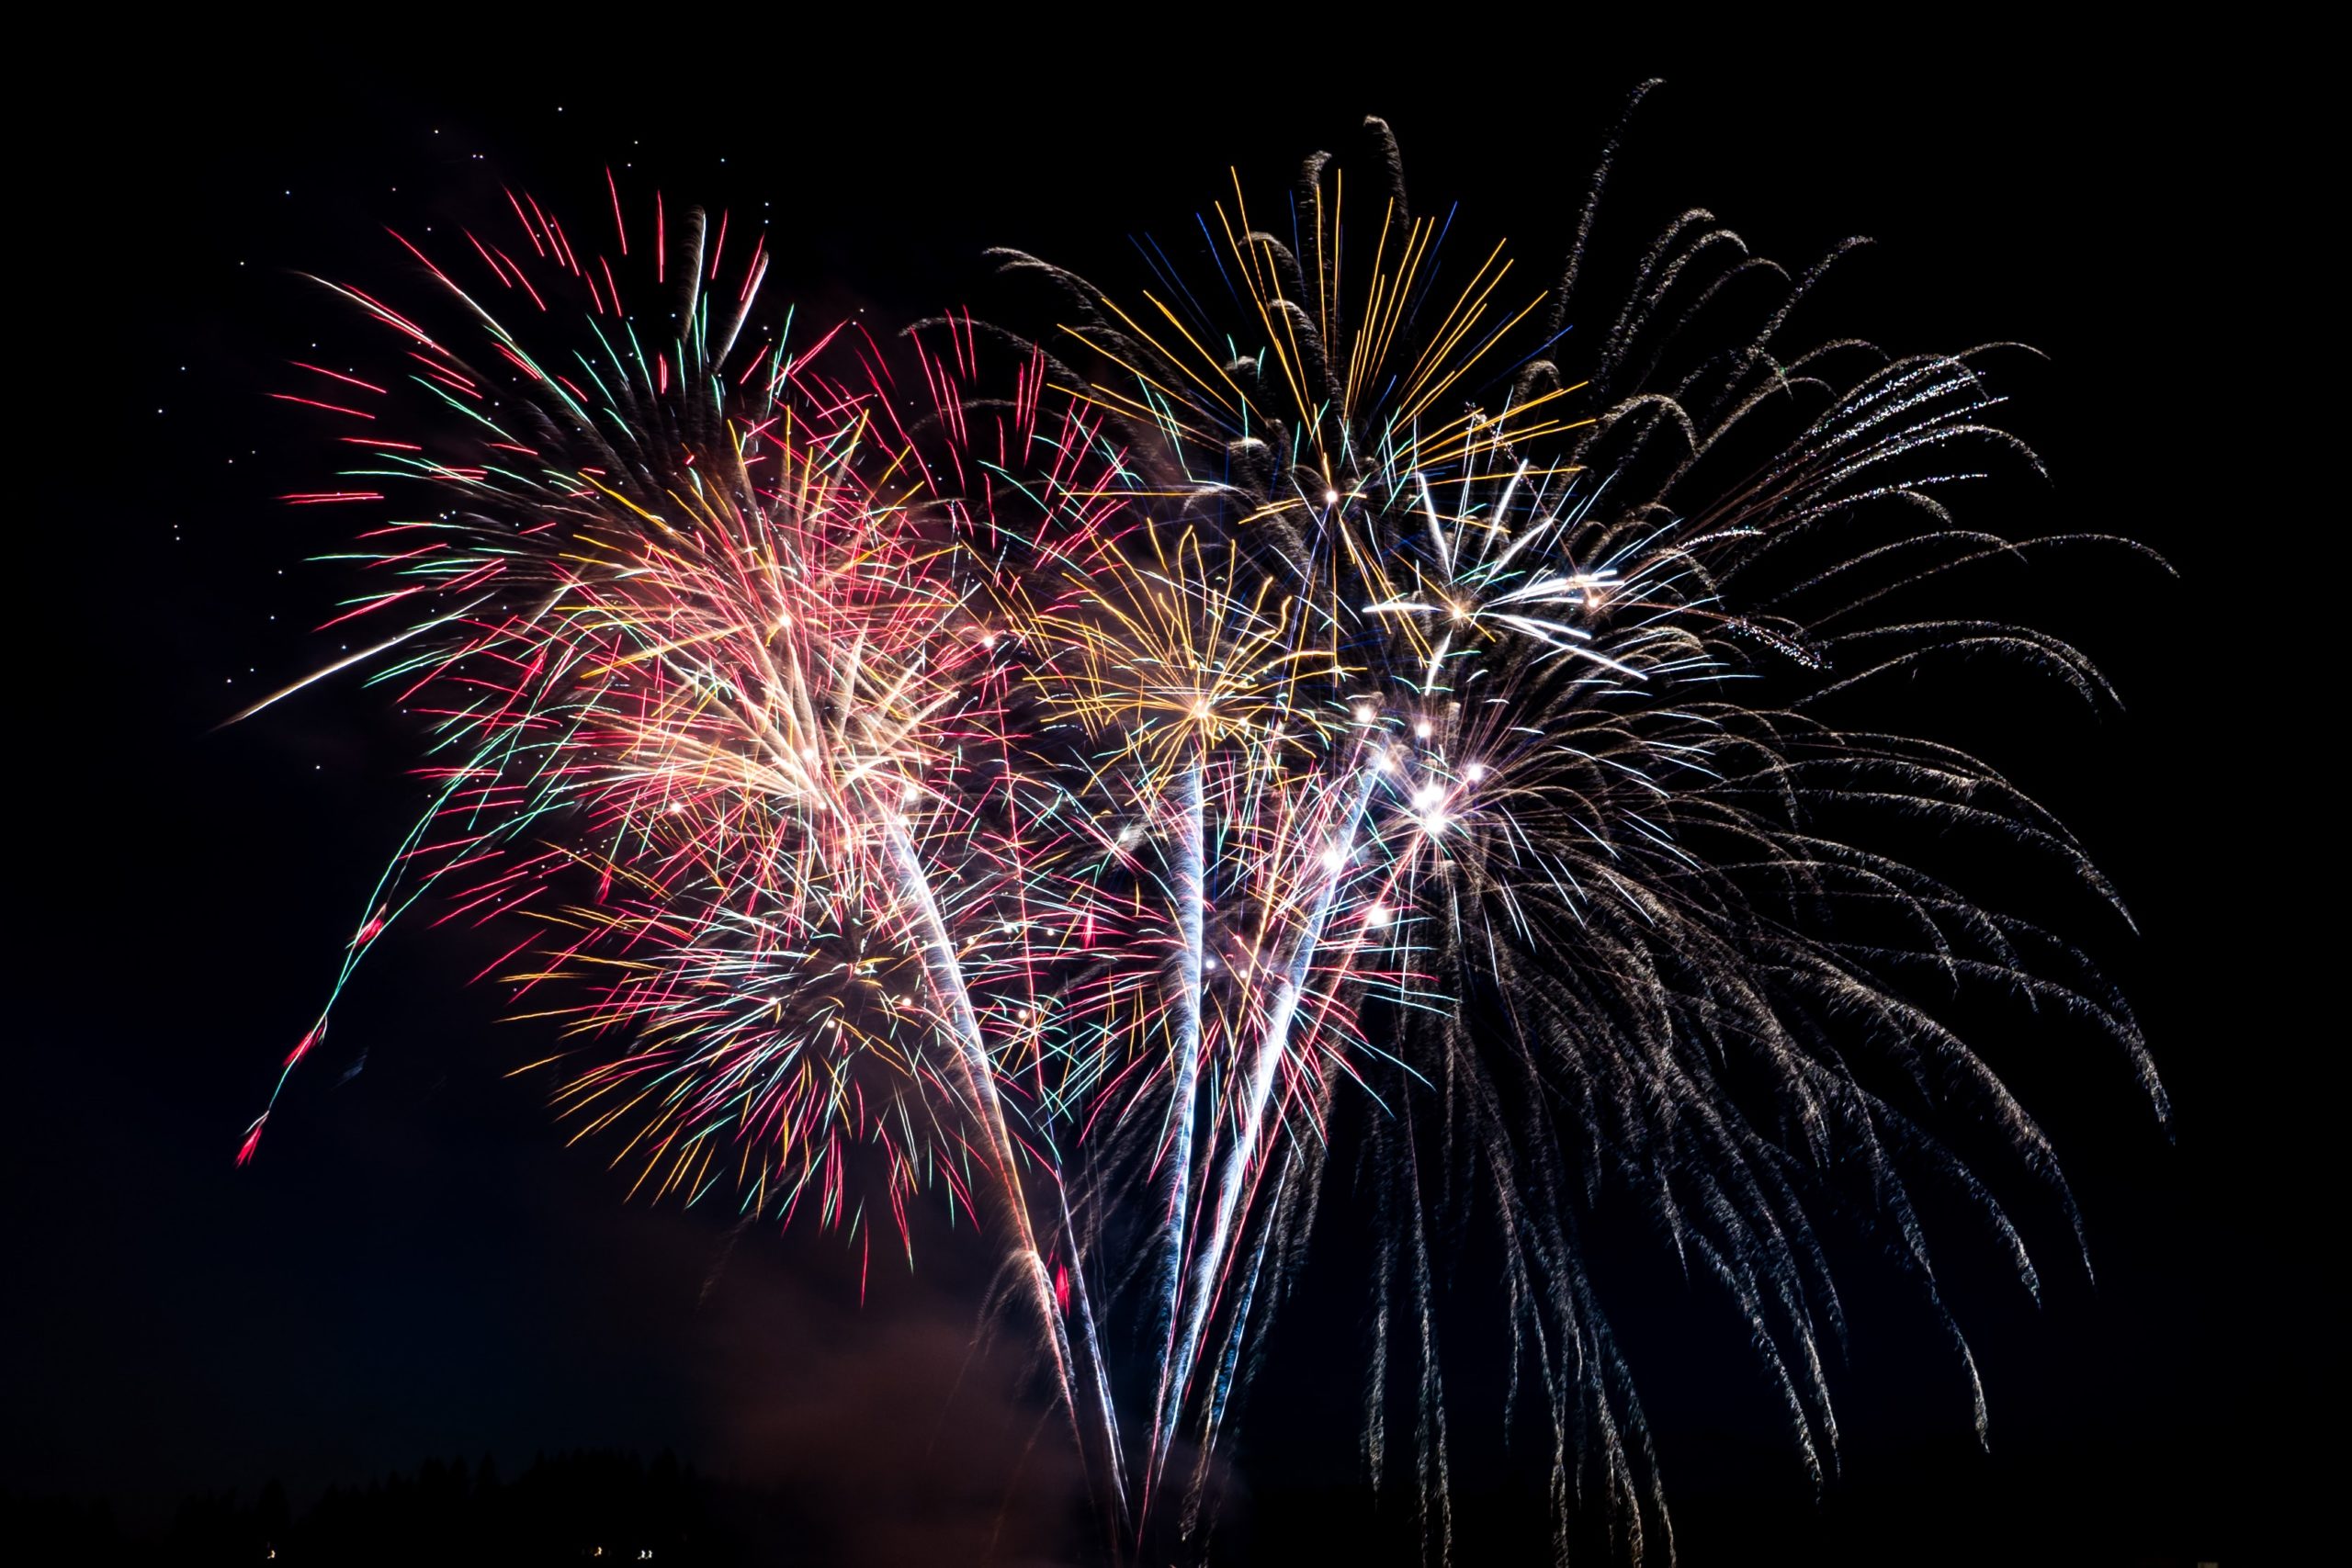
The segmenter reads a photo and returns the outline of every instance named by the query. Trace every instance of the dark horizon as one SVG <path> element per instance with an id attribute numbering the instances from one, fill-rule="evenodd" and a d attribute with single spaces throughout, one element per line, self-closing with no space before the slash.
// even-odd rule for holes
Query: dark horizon
<path id="1" fill-rule="evenodd" d="M 2272 300 L 2246 294 L 2256 192 L 2232 178 L 2235 103 L 2084 59 L 1901 51 L 1875 75 L 1818 61 L 1735 72 L 1671 46 L 1577 56 L 1535 93 L 1493 94 L 1464 66 L 1201 98 L 1119 126 L 1085 79 L 991 88 L 941 60 L 903 74 L 886 111 L 837 81 L 770 96 L 666 85 L 656 63 L 624 94 L 579 77 L 454 71 L 434 84 L 329 55 L 191 70 L 160 53 L 107 68 L 97 127 L 34 168 L 42 266 L 35 359 L 65 414 L 36 464 L 32 774 L 17 1083 L 3 1496 L 104 1500 L 134 1534 L 160 1533 L 184 1496 L 281 1483 L 298 1517 L 324 1491 L 441 1460 L 611 1450 L 816 1499 L 846 1562 L 1053 1561 L 1071 1550 L 1072 1465 L 1024 1368 L 1021 1331 L 982 1321 L 992 1261 L 967 1228 L 921 1216 L 918 1268 L 838 1234 L 623 1200 L 628 1181 L 548 1115 L 533 1024 L 502 1022 L 496 988 L 462 983 L 506 943 L 421 922 L 373 959 L 253 1166 L 231 1163 L 279 1060 L 312 1018 L 368 889 L 415 807 L 413 733 L 378 695 L 340 683 L 221 731 L 227 715 L 319 662 L 333 569 L 303 564 L 350 524 L 277 504 L 329 469 L 320 441 L 266 400 L 284 360 L 358 335 L 302 274 L 401 280 L 408 269 L 385 228 L 458 222 L 509 181 L 590 212 L 604 174 L 769 218 L 784 291 L 813 312 L 894 322 L 990 296 L 982 247 L 1003 243 L 1128 278 L 1127 235 L 1186 222 L 1238 166 L 1261 189 L 1375 113 L 1394 124 L 1415 191 L 1542 273 L 1561 254 L 1617 105 L 1646 75 L 1668 81 L 1632 123 L 1612 222 L 1643 240 L 1681 206 L 1704 205 L 1770 256 L 1804 265 L 1849 232 L 1879 242 L 1833 282 L 1837 319 L 1906 350 L 2021 340 L 2008 410 L 2052 476 L 2007 473 L 1961 502 L 1962 521 L 2002 532 L 2119 532 L 2160 550 L 2179 580 L 2126 558 L 2019 586 L 2040 623 L 2093 655 L 2125 703 L 2094 716 L 2031 681 L 1923 682 L 1921 731 L 1978 750 L 2070 825 L 2122 894 L 2137 935 L 2088 903 L 2062 912 L 2138 1008 L 2177 1112 L 2167 1139 L 2120 1059 L 2083 1031 L 2006 1024 L 1984 1050 L 2051 1131 L 2086 1220 L 2095 1286 L 2072 1255 L 2063 1215 L 2007 1179 L 2044 1279 L 2039 1310 L 1956 1213 L 1935 1232 L 1942 1279 L 1987 1387 L 1990 1450 L 1970 1431 L 1965 1380 L 1933 1321 L 1863 1237 L 1840 1242 L 1853 1335 L 1837 1391 L 1845 1464 L 1817 1504 L 1733 1313 L 1630 1245 L 1611 1302 L 1654 1427 L 1684 1563 L 2031 1559 L 2256 1562 L 2321 1473 L 2302 1423 L 2332 1428 L 2342 1362 L 2314 1287 L 2322 1083 L 2299 944 L 2267 885 L 2311 853 L 2265 837 L 2290 811 L 2259 770 L 2306 767 L 2267 722 L 2295 661 L 2233 600 L 2301 565 L 2272 541 L 2307 504 L 2252 473 L 2241 403 Z M 1248 1560 L 1412 1561 L 1410 1512 L 1363 1483 L 1352 1424 L 1365 1346 L 1361 1288 L 1311 1264 L 1243 1416 L 1231 1537 Z M 1544 1541 L 1525 1476 L 1490 1436 L 1464 1435 L 1461 1562 L 1501 1561 Z M 1317 1246 L 1343 1261 L 1360 1243 L 1340 1217 Z"/>

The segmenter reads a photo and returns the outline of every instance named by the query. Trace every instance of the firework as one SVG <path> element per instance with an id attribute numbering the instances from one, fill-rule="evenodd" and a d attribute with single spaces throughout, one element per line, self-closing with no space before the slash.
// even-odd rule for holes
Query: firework
<path id="1" fill-rule="evenodd" d="M 1977 563 L 2077 540 L 2008 541 L 1957 525 L 1941 498 L 1987 456 L 2029 464 L 1973 359 L 1783 344 L 1787 318 L 1829 264 L 1792 278 L 1699 212 L 1670 226 L 1607 310 L 1589 306 L 1583 239 L 1555 286 L 1529 288 L 1500 246 L 1457 257 L 1408 202 L 1394 146 L 1375 121 L 1371 189 L 1315 159 L 1271 233 L 1237 187 L 1203 218 L 1205 271 L 1165 270 L 1126 299 L 1025 254 L 1001 259 L 1053 287 L 1060 325 L 1030 335 L 948 316 L 888 343 L 839 332 L 804 344 L 757 308 L 764 250 L 725 271 L 725 223 L 657 211 L 634 259 L 616 187 L 612 255 L 583 262 L 560 221 L 514 196 L 515 243 L 471 237 L 463 278 L 427 260 L 447 330 L 345 288 L 408 355 L 406 385 L 338 391 L 426 414 L 409 443 L 361 407 L 368 461 L 301 502 L 378 502 L 414 480 L 434 513 L 370 530 L 359 558 L 385 581 L 348 613 L 406 622 L 356 658 L 433 723 L 435 801 L 372 899 L 344 972 L 427 892 L 457 917 L 535 922 L 498 974 L 565 1035 L 558 1103 L 651 1191 L 858 1226 L 931 1190 L 997 1228 L 1120 1551 L 1199 1539 L 1238 1391 L 1303 1252 L 1340 1129 L 1349 1129 L 1382 1215 L 1365 1430 L 1376 1484 L 1402 1402 L 1431 1547 L 1452 1530 L 1431 1242 L 1456 1208 L 1494 1217 L 1504 1259 L 1513 1371 L 1545 1414 L 1560 1531 L 1593 1488 L 1630 1554 L 1672 1547 L 1640 1407 L 1580 1250 L 1579 1223 L 1604 1187 L 1643 1193 L 1672 1248 L 1723 1286 L 1758 1346 L 1816 1478 L 1838 1443 L 1825 1368 L 1842 1317 L 1808 1204 L 1852 1202 L 1885 1227 L 1977 1386 L 1965 1342 L 1941 1304 L 1909 1184 L 1943 1181 L 1981 1209 L 2030 1288 L 2035 1265 L 1989 1189 L 1932 1135 L 1932 1115 L 1984 1118 L 2073 1214 L 2046 1138 L 1931 999 L 1988 987 L 2084 1015 L 2117 1042 L 2164 1108 L 2130 1010 L 2073 946 L 1903 855 L 1900 819 L 2022 849 L 2112 898 L 2074 839 L 1981 761 L 1862 722 L 1883 678 L 1951 653 L 2006 653 L 2097 698 L 2105 687 L 2084 656 L 2046 634 L 1947 605 Z M 551 314 L 549 298 L 587 307 L 565 354 L 501 323 Z M 622 306 L 623 285 L 676 308 L 658 342 Z"/>
<path id="2" fill-rule="evenodd" d="M 570 1042 L 556 1102 L 587 1132 L 612 1132 L 641 1190 L 699 1198 L 726 1180 L 750 1211 L 789 1216 L 810 1200 L 829 1223 L 859 1224 L 870 1201 L 905 1223 L 908 1194 L 934 1185 L 1007 1221 L 1039 1303 L 1051 1299 L 985 1022 L 1022 992 L 983 932 L 1015 929 L 1023 886 L 989 832 L 1008 775 L 1008 669 L 989 622 L 991 564 L 1008 519 L 944 497 L 896 423 L 887 385 L 842 386 L 817 370 L 831 341 L 794 348 L 788 326 L 746 333 L 766 263 L 761 250 L 722 288 L 723 219 L 708 254 L 699 212 L 673 229 L 658 206 L 649 284 L 685 326 L 649 347 L 625 310 L 612 257 L 582 263 L 560 220 L 513 197 L 527 256 L 468 235 L 484 279 L 461 282 L 418 252 L 457 321 L 435 330 L 356 289 L 336 288 L 398 335 L 438 444 L 354 435 L 368 457 L 334 500 L 380 500 L 362 486 L 421 480 L 437 510 L 364 535 L 361 566 L 387 579 L 336 620 L 409 614 L 413 624 L 360 656 L 432 725 L 434 802 L 394 861 L 351 945 L 345 979 L 398 915 L 435 890 L 447 895 L 446 919 L 526 919 L 539 929 L 496 966 L 525 1015 L 555 1019 Z M 567 354 L 535 348 L 500 315 L 584 293 L 588 318 Z M 394 389 L 338 376 L 387 407 L 329 410 L 386 429 Z M 289 1076 L 327 1029 L 334 998 L 284 1065 Z M 1004 438 L 1039 439 L 1033 404 Z M 1070 551 L 1082 541 L 1032 533 L 1035 547 Z M 240 1152 L 254 1155 L 266 1111 Z"/>
<path id="3" fill-rule="evenodd" d="M 1151 1276 L 1157 1361 L 1146 1476 L 1159 1483 L 1185 1427 L 1195 1455 L 1180 1518 L 1190 1525 L 1246 1347 L 1261 1332 L 1317 1191 L 1332 1097 L 1361 1083 L 1380 1107 L 1362 1122 L 1385 1218 L 1365 1425 L 1376 1480 L 1394 1404 L 1410 1400 L 1425 1525 L 1441 1548 L 1450 1530 L 1430 1243 L 1448 1205 L 1498 1217 L 1515 1350 L 1549 1407 L 1562 1527 L 1581 1481 L 1598 1480 L 1636 1556 L 1665 1521 L 1638 1405 L 1580 1258 L 1576 1218 L 1604 1184 L 1645 1193 L 1675 1250 L 1725 1288 L 1765 1357 L 1815 1477 L 1835 1459 L 1824 1345 L 1842 1332 L 1838 1303 L 1805 1205 L 1833 1189 L 1882 1223 L 1945 1325 L 1985 1422 L 1970 1352 L 1941 1302 L 1906 1182 L 1947 1182 L 1982 1210 L 2030 1289 L 2035 1269 L 2009 1217 L 1923 1122 L 1933 1113 L 1987 1120 L 2073 1215 L 2047 1141 L 2019 1103 L 1920 998 L 1982 984 L 2086 1016 L 2120 1045 L 2161 1116 L 2165 1102 L 2128 1008 L 2073 947 L 1896 853 L 1899 816 L 2022 848 L 2113 897 L 2066 832 L 1983 761 L 1932 742 L 1841 724 L 1885 677 L 1954 653 L 2003 653 L 2096 699 L 2106 690 L 2086 658 L 2052 637 L 1974 612 L 1930 610 L 1976 563 L 2090 539 L 2005 540 L 1955 525 L 1940 497 L 1992 458 L 2032 462 L 1989 418 L 1997 401 L 1969 356 L 1890 357 L 1851 340 L 1792 350 L 1782 329 L 1829 264 L 1791 278 L 1700 211 L 1684 215 L 1640 258 L 1623 300 L 1587 317 L 1581 246 L 1555 287 L 1520 290 L 1499 247 L 1446 272 L 1441 222 L 1408 209 L 1394 145 L 1376 121 L 1370 193 L 1317 158 L 1269 232 L 1238 186 L 1201 223 L 1216 253 L 1208 279 L 1164 271 L 1128 302 L 1029 255 L 1001 259 L 1054 285 L 1064 325 L 1036 344 L 1133 455 L 1120 471 L 1154 539 L 1144 589 L 1113 591 L 1069 688 L 1131 749 L 1173 845 L 1166 1089 L 1144 1118 L 1147 1156 L 1092 1171 L 1114 1214 L 1153 1168 L 1169 1261 Z"/>

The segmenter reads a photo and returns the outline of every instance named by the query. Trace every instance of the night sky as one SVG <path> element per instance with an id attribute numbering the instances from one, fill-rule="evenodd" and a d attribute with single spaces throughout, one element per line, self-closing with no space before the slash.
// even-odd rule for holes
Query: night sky
<path id="1" fill-rule="evenodd" d="M 2013 474 L 1963 499 L 1962 520 L 2007 532 L 2114 530 L 2162 549 L 2182 581 L 2120 555 L 2017 590 L 2029 618 L 2092 652 L 2129 705 L 2094 717 L 2049 687 L 1985 670 L 1917 684 L 1905 722 L 1985 754 L 2076 829 L 2134 912 L 2136 937 L 2087 902 L 2047 909 L 2126 986 L 2178 1110 L 2167 1142 L 2113 1050 L 2062 1026 L 2004 1027 L 1983 1049 L 2051 1131 L 2087 1218 L 2097 1286 L 2068 1258 L 2062 1219 L 2011 1183 L 2047 1281 L 2041 1310 L 1956 1225 L 1938 1256 L 1988 1387 L 1993 1447 L 1976 1451 L 1962 1379 L 1929 1319 L 1865 1242 L 1843 1246 L 1856 1334 L 1839 1392 L 1847 1469 L 1817 1506 L 1732 1314 L 1635 1251 L 1608 1297 L 1649 1406 L 1688 1562 L 1925 1561 L 1946 1554 L 2247 1561 L 2316 1484 L 2308 1412 L 2342 1419 L 2333 1314 L 2303 1283 L 2340 1224 L 2311 1224 L 2341 1030 L 2303 1016 L 2324 988 L 2272 884 L 2332 872 L 2339 789 L 2287 727 L 2286 649 L 2264 620 L 2310 568 L 2296 536 L 2328 525 L 2249 408 L 2256 351 L 2292 277 L 2256 284 L 2256 194 L 2233 157 L 2238 104 L 2153 66 L 1982 48 L 1888 52 L 1879 68 L 1730 70 L 1678 48 L 1552 50 L 1540 71 L 1471 51 L 1342 64 L 1272 39 L 1079 70 L 933 56 L 883 70 L 851 51 L 753 62 L 607 55 L 597 79 L 487 48 L 409 74 L 386 56 L 119 60 L 91 77 L 79 124 L 19 164 L 17 403 L 16 539 L 15 923 L 0 1489 L 110 1498 L 129 1524 L 156 1525 L 184 1494 L 282 1479 L 296 1499 L 435 1456 L 671 1449 L 711 1472 L 793 1485 L 832 1508 L 844 1562 L 1054 1561 L 1075 1481 L 1056 1425 L 1018 1385 L 1018 1346 L 973 1339 L 989 1259 L 966 1233 L 926 1235 L 917 1272 L 876 1260 L 865 1295 L 842 1237 L 631 1202 L 594 1145 L 567 1149 L 539 1077 L 505 1075 L 545 1051 L 471 976 L 509 942 L 418 923 L 371 959 L 250 1169 L 231 1160 L 282 1055 L 312 1018 L 375 876 L 419 804 L 412 730 L 379 695 L 333 683 L 222 733 L 216 722 L 337 650 L 311 633 L 343 583 L 306 557 L 336 545 L 351 516 L 274 503 L 328 473 L 327 443 L 267 394 L 289 356 L 354 364 L 382 344 L 296 271 L 412 288 L 414 271 L 383 231 L 479 220 L 507 180 L 573 211 L 601 211 L 604 175 L 766 219 L 783 294 L 820 316 L 861 309 L 882 323 L 991 298 L 983 246 L 1010 243 L 1125 282 L 1129 232 L 1185 223 L 1235 165 L 1263 190 L 1371 112 L 1396 125 L 1415 197 L 1548 271 L 1623 91 L 1649 73 L 1668 81 L 1636 118 L 1611 223 L 1629 244 L 1700 203 L 1781 260 L 1804 262 L 1849 231 L 1882 241 L 1835 286 L 1838 321 L 1901 349 L 2020 339 L 2050 357 L 2012 370 L 2013 418 L 2054 477 Z M 1352 1466 L 1363 1312 L 1342 1223 L 1318 1275 L 1281 1318 L 1242 1430 L 1235 1541 L 1259 1562 L 1347 1544 L 1385 1562 L 1410 1529 L 1378 1526 Z M 1527 1528 L 1503 1457 L 1464 1437 L 1464 1537 L 1496 1550 Z"/>

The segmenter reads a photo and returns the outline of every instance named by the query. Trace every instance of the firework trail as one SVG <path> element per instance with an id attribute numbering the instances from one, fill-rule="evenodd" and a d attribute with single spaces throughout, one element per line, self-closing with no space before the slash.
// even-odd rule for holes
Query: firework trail
<path id="1" fill-rule="evenodd" d="M 534 924 L 498 972 L 568 1037 L 557 1103 L 657 1195 L 736 1191 L 744 1212 L 862 1226 L 932 1190 L 994 1227 L 1119 1556 L 1203 1551 L 1222 1435 L 1303 1251 L 1342 1133 L 1381 1215 L 1364 1453 L 1380 1484 L 1405 1404 L 1427 1548 L 1451 1551 L 1450 1462 L 1435 1303 L 1442 1242 L 1464 1212 L 1493 1216 L 1504 1262 L 1514 1409 L 1526 1377 L 1548 1438 L 1558 1540 L 1594 1491 L 1621 1552 L 1673 1552 L 1642 1410 L 1601 1308 L 1578 1228 L 1607 1189 L 1637 1193 L 1680 1262 L 1721 1285 L 1755 1341 L 1816 1479 L 1836 1463 L 1827 1374 L 1844 1325 L 1812 1210 L 1845 1204 L 1879 1224 L 1944 1325 L 1985 1422 L 1968 1347 L 1940 1300 L 1913 1185 L 1957 1190 L 2037 1283 L 2019 1230 L 1930 1122 L 1981 1118 L 2073 1216 L 2048 1139 L 1938 1010 L 1957 994 L 1998 990 L 2090 1020 L 2165 1105 L 2129 1009 L 2073 945 L 1905 857 L 1905 822 L 2041 859 L 2113 901 L 2075 840 L 1982 761 L 1869 721 L 1884 678 L 1944 657 L 2000 653 L 2103 700 L 2097 671 L 2064 642 L 1969 607 L 1979 566 L 2087 539 L 2007 540 L 1956 524 L 1942 497 L 1994 460 L 2027 465 L 1973 355 L 1891 357 L 1854 339 L 1792 348 L 1786 323 L 1837 255 L 1792 276 L 1696 210 L 1672 223 L 1601 308 L 1584 276 L 1607 158 L 1556 283 L 1524 286 L 1502 248 L 1448 253 L 1452 220 L 1411 209 L 1393 141 L 1373 121 L 1370 189 L 1318 156 L 1265 228 L 1238 188 L 1202 217 L 1203 265 L 1180 272 L 1151 242 L 1153 279 L 1127 300 L 1033 256 L 1001 253 L 1008 274 L 1046 285 L 1059 325 L 1034 334 L 945 316 L 886 344 L 850 331 L 806 343 L 756 308 L 765 244 L 727 273 L 724 224 L 656 209 L 634 256 L 616 186 L 612 255 L 583 262 L 560 220 L 514 195 L 514 238 L 468 237 L 462 278 L 419 253 L 447 328 L 339 287 L 400 343 L 406 380 L 287 395 L 360 424 L 365 463 L 303 503 L 431 495 L 433 514 L 370 530 L 356 559 L 384 581 L 347 612 L 405 624 L 353 659 L 433 723 L 435 800 L 374 895 L 334 992 L 395 918 L 435 893 L 453 918 Z M 622 283 L 677 310 L 657 341 L 622 307 Z M 584 331 L 509 332 L 556 310 L 585 302 Z"/>

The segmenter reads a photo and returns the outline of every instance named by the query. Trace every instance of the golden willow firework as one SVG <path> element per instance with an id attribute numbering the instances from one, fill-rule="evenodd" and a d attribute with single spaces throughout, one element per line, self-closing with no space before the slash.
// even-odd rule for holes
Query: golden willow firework
<path id="1" fill-rule="evenodd" d="M 1494 1217 L 1503 1259 L 1512 1400 L 1542 1409 L 1561 1540 L 1589 1494 L 1628 1555 L 1672 1550 L 1640 1405 L 1587 1267 L 1581 1229 L 1604 1188 L 1639 1193 L 1679 1257 L 1724 1288 L 1758 1347 L 1816 1477 L 1838 1443 L 1826 1375 L 1842 1318 L 1807 1205 L 1858 1206 L 1939 1303 L 1910 1183 L 1929 1179 L 1975 1204 L 2033 1285 L 2019 1231 L 1929 1121 L 1986 1121 L 2072 1215 L 2047 1139 L 1927 998 L 1986 987 L 2086 1017 L 2120 1043 L 2163 1108 L 2130 1012 L 2074 947 L 1904 858 L 1917 824 L 2024 851 L 2112 897 L 2065 830 L 1978 760 L 1852 722 L 1883 677 L 1945 655 L 2002 652 L 2097 698 L 2105 687 L 2074 649 L 1995 617 L 1918 610 L 1967 592 L 1971 568 L 2030 547 L 1955 525 L 1939 498 L 1987 452 L 2026 463 L 1971 356 L 1891 358 L 1849 339 L 1792 351 L 1785 323 L 1824 268 L 1792 278 L 1696 211 L 1674 222 L 1606 310 L 1588 304 L 1583 242 L 1555 286 L 1530 287 L 1499 246 L 1458 257 L 1408 204 L 1395 149 L 1375 121 L 1371 187 L 1315 159 L 1270 232 L 1238 188 L 1204 218 L 1204 265 L 1123 295 L 1017 254 L 1005 265 L 1050 284 L 1062 326 L 1032 335 L 946 317 L 887 345 L 850 333 L 795 350 L 755 308 L 763 254 L 726 273 L 724 226 L 658 215 L 633 264 L 616 192 L 613 257 L 582 262 L 559 221 L 517 199 L 529 256 L 469 235 L 479 280 L 433 270 L 448 332 L 345 289 L 404 343 L 411 386 L 345 395 L 425 404 L 424 440 L 380 437 L 370 408 L 309 398 L 368 425 L 353 486 L 422 480 L 436 512 L 372 531 L 361 559 L 389 581 L 352 612 L 409 620 L 361 658 L 435 722 L 437 801 L 386 877 L 349 962 L 429 888 L 458 914 L 537 922 L 501 973 L 566 1033 L 560 1105 L 657 1194 L 734 1191 L 745 1211 L 859 1224 L 932 1189 L 992 1227 L 1073 1424 L 1116 1556 L 1202 1551 L 1235 1397 L 1301 1259 L 1337 1140 L 1360 1162 L 1380 1213 L 1365 1452 L 1379 1483 L 1405 1413 L 1426 1542 L 1448 1550 L 1452 1505 L 1433 1248 L 1456 1211 Z M 501 321 L 548 316 L 555 294 L 587 302 L 587 333 L 560 357 Z M 1976 1401 L 1966 1343 L 1938 1303 Z"/>

